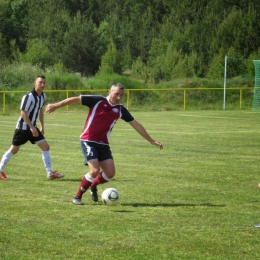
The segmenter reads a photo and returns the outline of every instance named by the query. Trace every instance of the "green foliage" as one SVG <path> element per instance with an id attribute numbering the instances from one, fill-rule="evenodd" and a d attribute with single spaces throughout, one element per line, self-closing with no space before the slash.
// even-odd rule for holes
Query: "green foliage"
<path id="1" fill-rule="evenodd" d="M 227 51 L 232 47 L 236 52 L 240 53 L 242 58 L 249 56 L 251 52 L 255 51 L 259 47 L 256 43 L 257 39 L 256 36 L 259 29 L 257 29 L 257 25 L 259 21 L 259 15 L 253 7 L 253 6 L 249 4 L 246 10 L 238 9 L 234 6 L 225 19 L 222 22 L 219 26 L 216 35 L 214 39 L 214 47 L 215 51 L 222 47 Z"/>
<path id="2" fill-rule="evenodd" d="M 134 0 L 122 1 L 106 0 L 108 1 L 94 0 L 85 1 L 75 0 L 66 1 L 58 0 L 14 0 L 16 1 L 2 0 L 0 4 L 0 53 L 1 63 L 12 62 L 24 62 L 38 65 L 43 69 L 77 72 L 85 76 L 93 76 L 97 73 L 114 73 L 128 75 L 152 84 L 182 77 L 222 77 L 221 61 L 226 55 L 239 58 L 248 59 L 258 55 L 258 44 L 260 36 L 259 22 L 260 18 L 260 5 L 256 0 L 250 1 L 198 1 L 142 0 L 138 2 Z M 230 61 L 230 77 L 248 73 L 252 76 L 252 68 Z M 36 52 L 41 49 L 41 53 Z"/>
<path id="3" fill-rule="evenodd" d="M 246 73 L 246 68 L 245 64 L 241 58 L 241 54 L 238 52 L 232 47 L 228 50 L 228 54 L 227 55 L 231 58 L 229 59 L 228 60 L 228 69 L 227 74 L 228 72 L 228 77 L 232 78 L 233 77 Z"/>
<path id="4" fill-rule="evenodd" d="M 209 65 L 209 69 L 207 74 L 207 78 L 212 79 L 219 79 L 224 77 L 225 59 L 225 54 L 222 48 L 219 53 L 214 55 L 214 57 L 211 61 Z"/>
<path id="5" fill-rule="evenodd" d="M 98 33 L 96 29 L 96 25 L 92 21 L 87 19 L 79 13 L 69 22 L 68 30 L 64 34 L 64 43 L 61 56 L 61 60 L 66 67 L 72 71 L 77 72 L 81 72 L 85 75 L 93 75 L 97 71 L 98 67 L 100 54 L 99 51 L 101 47 L 99 44 Z"/>
<path id="6" fill-rule="evenodd" d="M 26 50 L 26 45 L 28 38 L 27 39 L 28 34 L 27 17 L 27 4 L 26 0 L 17 0 L 13 1 L 7 0 L 2 0 L 0 3 L 0 58 L 6 60 L 13 61 L 15 57 L 13 57 L 12 47 L 14 47 L 15 42 L 15 49 L 17 48 L 19 52 Z"/>
<path id="7" fill-rule="evenodd" d="M 47 81 L 49 89 L 56 90 L 64 90 L 79 89 L 83 89 L 84 87 L 84 85 L 80 76 L 73 74 L 54 74 L 56 73 L 48 75 Z"/>
<path id="8" fill-rule="evenodd" d="M 147 82 L 148 78 L 148 73 L 146 65 L 142 62 L 141 58 L 140 57 L 134 62 L 133 62 L 132 66 L 132 70 L 131 74 L 134 78 L 144 81 L 142 82 Z"/>
<path id="9" fill-rule="evenodd" d="M 0 61 L 1 63 L 8 58 L 8 52 L 10 52 L 10 49 L 3 36 L 1 32 L 0 35 Z"/>
<path id="10" fill-rule="evenodd" d="M 0 71 L 0 88 L 4 90 L 13 90 L 17 89 L 28 90 L 33 87 L 33 83 L 37 75 L 42 74 L 42 70 L 39 67 L 28 64 L 22 63 L 24 64 L 18 64 L 12 63 L 14 64 L 7 65 L 2 67 Z"/>
<path id="11" fill-rule="evenodd" d="M 132 61 L 131 52 L 129 45 L 125 46 L 120 55 L 121 57 L 121 63 L 120 61 L 121 66 L 121 70 L 123 71 L 130 70 L 132 65 Z"/>
<path id="12" fill-rule="evenodd" d="M 112 42 L 111 42 L 106 53 L 102 56 L 101 61 L 101 65 L 99 69 L 98 74 L 110 74 L 119 73 L 121 72 L 120 55 L 116 48 L 115 44 Z"/>
<path id="13" fill-rule="evenodd" d="M 118 74 L 99 74 L 94 77 L 86 78 L 74 73 L 64 73 L 51 70 L 43 72 L 37 67 L 33 67 L 27 64 L 23 64 L 23 66 L 15 67 L 12 65 L 7 66 L 2 70 L 0 70 L 0 90 L 21 90 L 25 93 L 32 88 L 36 75 L 44 73 L 47 80 L 47 91 L 52 90 L 56 91 L 48 94 L 48 102 L 55 102 L 60 100 L 66 98 L 68 94 L 72 96 L 82 93 L 87 93 L 105 95 L 107 94 L 112 84 L 119 82 L 126 87 L 126 94 L 121 103 L 130 105 L 131 110 L 138 110 L 147 111 L 152 110 L 156 111 L 171 110 L 182 110 L 184 107 L 184 93 L 186 101 L 185 104 L 187 110 L 210 109 L 222 109 L 223 97 L 223 79 L 214 80 L 192 77 L 194 78 L 176 79 L 166 82 L 162 82 L 156 85 L 148 86 L 140 80 L 134 80 L 130 77 L 123 76 Z M 254 85 L 254 78 L 238 77 L 226 80 L 228 88 L 233 87 L 238 88 L 227 92 L 228 100 L 228 109 L 251 109 L 252 105 L 252 92 Z M 7 94 L 7 109 L 9 113 L 15 109 L 20 102 L 21 97 L 20 93 Z M 252 89 L 243 90 L 241 98 L 243 103 L 240 108 L 240 88 L 244 86 Z M 194 90 L 191 88 L 202 88 L 202 90 Z M 0 109 L 2 108 L 1 104 L 2 100 L 0 97 Z M 71 93 L 65 90 L 73 90 Z"/>
<path id="14" fill-rule="evenodd" d="M 54 65 L 54 58 L 52 54 L 46 45 L 42 40 L 38 39 L 33 39 L 28 42 L 27 52 L 26 53 L 21 55 L 19 60 L 23 63 L 28 63 L 34 66 L 37 66 L 43 70 Z"/>
<path id="15" fill-rule="evenodd" d="M 97 30 L 99 37 L 100 43 L 101 41 L 104 45 L 105 46 L 109 46 L 107 45 L 111 44 L 111 39 L 110 34 L 109 23 L 105 21 L 103 21 L 99 26 L 97 29 Z"/>
<path id="16" fill-rule="evenodd" d="M 55 63 L 53 67 L 53 71 L 57 73 L 64 73 L 64 75 L 67 71 L 67 70 L 63 63 L 61 62 L 57 62 L 59 63 Z"/>
<path id="17" fill-rule="evenodd" d="M 255 70 L 254 63 L 252 62 L 247 62 L 246 64 L 247 74 L 252 77 L 255 77 Z M 249 60 L 259 60 L 260 58 L 260 48 L 258 48 L 259 49 L 255 52 L 250 54 L 252 55 L 249 56 Z"/>
<path id="18" fill-rule="evenodd" d="M 118 83 L 118 82 L 124 85 L 126 89 L 137 89 L 146 88 L 146 85 L 138 81 L 132 79 L 128 77 L 123 76 L 116 74 L 99 74 L 94 77 L 86 79 L 85 84 L 86 88 L 93 89 L 105 89 L 109 90 L 113 83 Z"/>
<path id="19" fill-rule="evenodd" d="M 163 41 L 161 39 L 155 38 L 152 42 L 150 51 L 149 52 L 148 66 L 150 69 L 150 75 L 149 73 L 150 82 L 156 83 L 163 79 L 168 80 L 170 79 L 168 78 L 167 78 L 163 72 L 164 65 L 165 53 L 167 49 L 167 44 Z"/>

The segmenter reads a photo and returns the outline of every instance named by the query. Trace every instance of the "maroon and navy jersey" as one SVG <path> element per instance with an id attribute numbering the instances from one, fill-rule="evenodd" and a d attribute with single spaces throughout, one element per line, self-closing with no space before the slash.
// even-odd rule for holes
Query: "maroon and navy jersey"
<path id="1" fill-rule="evenodd" d="M 127 122 L 131 122 L 135 120 L 127 109 L 121 104 L 112 105 L 109 101 L 107 97 L 100 96 L 94 95 L 81 95 L 81 104 L 89 107 L 89 113 L 85 123 L 84 128 L 80 137 L 80 140 L 98 143 L 107 145 L 109 144 L 108 140 L 110 136 L 112 130 L 116 122 L 120 118 Z"/>

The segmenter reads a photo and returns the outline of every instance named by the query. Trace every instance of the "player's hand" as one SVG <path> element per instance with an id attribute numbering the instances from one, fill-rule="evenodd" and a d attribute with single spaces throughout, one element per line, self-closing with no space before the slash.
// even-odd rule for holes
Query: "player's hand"
<path id="1" fill-rule="evenodd" d="M 159 148 L 161 149 L 159 150 L 163 149 L 163 145 L 158 141 L 154 141 L 151 143 L 155 145 Z"/>
<path id="2" fill-rule="evenodd" d="M 49 104 L 45 107 L 45 111 L 48 115 L 49 114 L 55 111 L 56 108 L 55 107 L 53 104 Z"/>
<path id="3" fill-rule="evenodd" d="M 31 130 L 31 131 L 34 137 L 38 137 L 39 135 L 39 134 L 36 128 L 34 127 L 29 129 Z"/>
<path id="4" fill-rule="evenodd" d="M 44 129 L 43 126 L 40 130 L 40 131 L 44 136 L 45 131 L 44 133 Z"/>

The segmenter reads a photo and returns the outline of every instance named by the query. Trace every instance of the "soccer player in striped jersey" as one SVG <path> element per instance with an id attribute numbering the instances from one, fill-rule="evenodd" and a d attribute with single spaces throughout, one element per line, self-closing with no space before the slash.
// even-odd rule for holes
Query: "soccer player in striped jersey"
<path id="1" fill-rule="evenodd" d="M 84 193 L 89 189 L 90 189 L 92 201 L 98 202 L 97 185 L 105 183 L 111 180 L 115 174 L 115 166 L 108 140 L 112 130 L 119 117 L 131 125 L 140 135 L 153 145 L 157 146 L 161 149 L 163 148 L 162 144 L 158 141 L 152 139 L 143 126 L 139 122 L 138 123 L 130 113 L 120 102 L 124 94 L 124 86 L 119 83 L 112 85 L 112 86 L 107 97 L 95 95 L 82 95 L 75 97 L 68 98 L 56 103 L 47 105 L 45 109 L 46 113 L 51 113 L 60 107 L 75 104 L 80 104 L 89 107 L 89 111 L 82 133 L 80 137 L 82 152 L 85 158 L 85 164 L 89 166 L 89 172 L 83 177 L 77 192 L 72 202 L 77 205 L 81 205 L 84 203 L 81 200 Z"/>
<path id="2" fill-rule="evenodd" d="M 4 172 L 5 165 L 6 166 L 13 155 L 17 153 L 22 145 L 29 141 L 33 144 L 37 144 L 42 151 L 42 157 L 46 170 L 47 174 L 47 178 L 51 180 L 55 179 L 59 179 L 65 176 L 64 175 L 52 170 L 52 166 L 50 154 L 50 147 L 44 137 L 44 116 L 43 109 L 44 103 L 46 99 L 46 95 L 43 91 L 45 87 L 46 83 L 46 79 L 44 75 L 40 75 L 36 77 L 34 84 L 34 88 L 23 96 L 22 99 L 20 108 L 21 112 L 20 116 L 17 122 L 15 131 L 13 137 L 12 144 L 9 150 L 5 152 L 1 160 L 0 165 L 0 180 L 9 180 Z M 36 124 L 37 119 L 39 119 L 40 125 L 40 131 Z"/>

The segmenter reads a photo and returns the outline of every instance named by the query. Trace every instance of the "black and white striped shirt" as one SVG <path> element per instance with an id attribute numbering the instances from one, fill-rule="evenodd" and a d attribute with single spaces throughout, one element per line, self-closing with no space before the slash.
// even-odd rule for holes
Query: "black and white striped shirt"
<path id="1" fill-rule="evenodd" d="M 26 111 L 29 118 L 33 125 L 36 126 L 36 122 L 39 116 L 39 113 L 43 106 L 46 99 L 46 94 L 44 93 L 42 93 L 39 97 L 35 89 L 32 89 L 32 90 L 25 94 L 22 99 L 21 103 L 20 110 Z M 17 122 L 16 127 L 17 129 L 26 130 L 29 128 L 27 124 L 22 117 L 23 116 L 20 116 Z"/>

